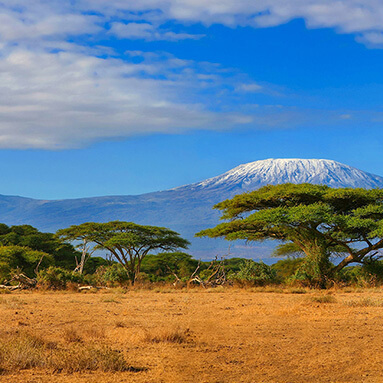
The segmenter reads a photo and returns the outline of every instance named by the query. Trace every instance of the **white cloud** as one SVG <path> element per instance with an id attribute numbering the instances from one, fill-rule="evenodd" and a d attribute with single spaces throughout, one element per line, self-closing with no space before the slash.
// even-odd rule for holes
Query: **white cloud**
<path id="1" fill-rule="evenodd" d="M 375 46 L 382 44 L 383 22 L 383 2 L 379 0 L 142 0 L 27 0 L 1 0 L 0 5 L 0 148 L 61 148 L 81 146 L 95 140 L 158 132 L 178 132 L 186 129 L 225 128 L 251 123 L 258 127 L 288 126 L 292 120 L 305 121 L 305 112 L 281 109 L 280 113 L 260 107 L 249 113 L 230 110 L 224 98 L 228 88 L 241 92 L 266 91 L 256 82 L 233 79 L 219 65 L 211 63 L 197 63 L 151 52 L 130 52 L 125 56 L 119 56 L 110 48 L 96 45 L 111 34 L 118 38 L 129 39 L 180 41 L 186 39 L 196 39 L 202 36 L 184 32 L 192 24 L 211 25 L 217 23 L 232 27 L 238 26 L 265 27 L 279 25 L 296 18 L 303 18 L 309 28 L 334 28 L 339 32 L 356 34 L 359 41 Z M 88 36 L 89 45 L 70 42 L 81 40 L 80 36 Z"/>
<path id="2" fill-rule="evenodd" d="M 251 122 L 251 118 L 242 114 L 209 112 L 202 105 L 195 103 L 182 100 L 183 88 L 186 93 L 193 92 L 188 83 L 193 74 L 190 68 L 184 76 L 181 60 L 157 58 L 157 62 L 128 63 L 119 59 L 104 59 L 71 52 L 48 53 L 44 52 L 33 52 L 23 49 L 17 49 L 10 52 L 0 60 L 0 148 L 44 148 L 48 149 L 80 146 L 95 140 L 125 137 L 131 135 L 158 132 L 180 132 L 186 129 L 225 127 Z M 162 74 L 167 80 L 155 79 Z M 192 79 L 194 84 L 199 80 Z"/>
<path id="3" fill-rule="evenodd" d="M 236 90 L 240 92 L 244 92 L 255 93 L 259 92 L 263 90 L 263 86 L 260 85 L 256 83 L 244 83 L 236 86 Z"/>
<path id="4" fill-rule="evenodd" d="M 161 24 L 171 20 L 181 24 L 200 23 L 207 25 L 218 23 L 230 26 L 242 26 L 263 27 L 276 26 L 297 18 L 303 18 L 309 28 L 334 28 L 343 33 L 352 33 L 367 37 L 379 32 L 383 32 L 383 2 L 379 0 L 216 0 L 107 0 L 80 0 L 73 2 L 66 0 L 51 0 L 47 2 L 43 0 L 3 0 L 0 4 L 0 36 L 9 39 L 69 34 L 94 33 L 110 21 L 114 22 L 113 31 L 126 37 L 177 40 L 187 38 L 196 38 L 186 33 L 177 33 L 171 30 L 161 31 Z M 143 24 L 137 23 L 140 19 Z"/>
<path id="5" fill-rule="evenodd" d="M 150 41 L 161 40 L 176 41 L 188 39 L 199 39 L 205 35 L 199 35 L 183 33 L 176 33 L 172 31 L 165 31 L 151 24 L 147 23 L 137 23 L 133 22 L 129 23 L 113 22 L 111 26 L 109 33 L 110 33 L 120 38 L 127 39 L 141 39 Z"/>
<path id="6" fill-rule="evenodd" d="M 368 32 L 357 38 L 358 41 L 369 46 L 373 48 L 383 48 L 383 32 Z"/>
<path id="7" fill-rule="evenodd" d="M 309 28 L 336 28 L 339 32 L 348 33 L 369 33 L 373 31 L 383 31 L 383 2 L 379 0 L 260 0 L 164 0 L 142 0 L 138 2 L 134 0 L 111 0 L 107 2 L 103 0 L 80 0 L 82 9 L 95 9 L 104 14 L 109 15 L 118 13 L 124 17 L 140 17 L 144 20 L 160 20 L 164 21 L 173 20 L 182 23 L 202 23 L 208 25 L 218 23 L 230 26 L 242 26 L 265 27 L 280 25 L 293 19 L 300 18 L 304 19 Z"/>

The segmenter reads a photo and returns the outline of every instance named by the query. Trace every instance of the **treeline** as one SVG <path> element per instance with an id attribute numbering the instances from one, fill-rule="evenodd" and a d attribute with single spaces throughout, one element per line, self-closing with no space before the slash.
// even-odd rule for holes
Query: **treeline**
<path id="1" fill-rule="evenodd" d="M 167 229 L 133 224 L 116 221 L 104 224 L 95 224 L 89 223 L 62 230 L 57 233 L 43 233 L 28 225 L 10 226 L 0 223 L 0 284 L 4 287 L 21 286 L 26 280 L 32 281 L 34 287 L 60 289 L 82 285 L 97 286 L 128 286 L 134 283 L 149 284 L 153 283 L 172 284 L 176 286 L 199 285 L 203 286 L 234 285 L 298 284 L 310 286 L 310 280 L 304 280 L 298 272 L 304 258 L 290 258 L 279 261 L 270 266 L 261 262 L 240 258 L 216 259 L 212 261 L 204 262 L 195 259 L 190 255 L 176 248 L 187 246 L 187 241 L 180 238 L 178 234 Z M 383 263 L 375 261 L 361 266 L 345 268 L 338 274 L 334 283 L 353 284 L 364 286 L 381 283 L 383 279 Z M 105 258 L 93 254 L 95 250 L 105 250 Z M 151 254 L 150 250 L 161 251 Z M 162 251 L 166 249 L 174 251 Z"/>

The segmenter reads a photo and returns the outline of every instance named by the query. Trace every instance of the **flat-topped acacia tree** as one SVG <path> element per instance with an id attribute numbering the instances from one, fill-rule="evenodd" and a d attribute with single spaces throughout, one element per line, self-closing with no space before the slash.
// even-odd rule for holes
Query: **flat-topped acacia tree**
<path id="1" fill-rule="evenodd" d="M 180 248 L 187 248 L 189 242 L 179 236 L 179 234 L 169 229 L 161 227 L 139 225 L 131 222 L 115 221 L 105 223 L 98 223 L 90 222 L 72 226 L 66 229 L 59 230 L 57 234 L 61 239 L 72 242 L 75 241 L 83 241 L 84 245 L 93 244 L 94 249 L 107 249 L 127 271 L 129 278 L 133 285 L 140 270 L 142 260 L 149 252 L 160 250 L 167 252 L 175 251 Z"/>
<path id="2" fill-rule="evenodd" d="M 244 239 L 250 241 L 260 241 L 268 239 L 275 239 L 283 241 L 282 254 L 284 245 L 287 250 L 295 249 L 305 254 L 304 272 L 311 278 L 321 283 L 327 278 L 351 263 L 361 263 L 375 258 L 378 254 L 377 250 L 383 248 L 383 189 L 341 188 L 332 188 L 323 185 L 301 184 L 282 184 L 265 186 L 255 191 L 242 194 L 217 204 L 213 207 L 223 211 L 222 218 L 228 221 L 213 228 L 201 231 L 195 236 L 222 237 L 228 240 Z M 335 267 L 330 264 L 330 257 L 335 255 L 341 257 L 340 261 Z"/>

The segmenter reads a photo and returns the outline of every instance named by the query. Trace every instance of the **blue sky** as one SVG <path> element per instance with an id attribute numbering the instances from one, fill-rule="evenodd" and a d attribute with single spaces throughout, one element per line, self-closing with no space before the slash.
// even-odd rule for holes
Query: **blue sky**
<path id="1" fill-rule="evenodd" d="M 239 164 L 266 158 L 322 158 L 333 159 L 383 176 L 382 146 L 383 104 L 383 3 L 376 0 L 250 0 L 143 0 L 139 1 L 121 0 L 51 0 L 4 0 L 0 4 L 0 169 L 3 181 L 0 193 L 50 199 L 101 195 L 134 194 L 170 188 L 220 174 Z"/>

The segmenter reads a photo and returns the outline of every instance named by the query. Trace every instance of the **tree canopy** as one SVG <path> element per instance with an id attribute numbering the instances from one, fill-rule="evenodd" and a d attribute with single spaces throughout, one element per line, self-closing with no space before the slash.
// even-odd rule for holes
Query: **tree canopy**
<path id="1" fill-rule="evenodd" d="M 265 186 L 255 191 L 242 194 L 213 206 L 223 212 L 222 219 L 229 221 L 220 224 L 213 228 L 198 232 L 196 236 L 221 237 L 231 240 L 242 239 L 250 241 L 257 241 L 269 239 L 275 239 L 283 241 L 286 252 L 294 252 L 299 251 L 305 254 L 304 270 L 309 277 L 319 279 L 338 271 L 353 262 L 362 263 L 378 255 L 378 250 L 383 247 L 383 189 L 341 188 L 332 188 L 323 185 L 301 184 L 282 184 Z M 336 266 L 332 266 L 330 262 L 330 256 L 338 256 L 342 258 Z M 278 251 L 283 253 L 283 248 Z"/>
<path id="2" fill-rule="evenodd" d="M 41 232 L 32 226 L 28 225 L 21 225 L 7 226 L 6 224 L 0 223 L 0 246 L 24 248 L 26 252 L 28 249 L 49 254 L 53 256 L 53 261 L 56 266 L 72 269 L 75 267 L 75 258 L 78 254 L 71 244 L 64 243 L 57 238 L 54 234 Z M 17 266 L 23 268 L 22 262 L 21 264 Z M 0 256 L 3 257 L 4 251 Z"/>
<path id="3" fill-rule="evenodd" d="M 103 249 L 108 250 L 127 271 L 131 281 L 133 284 L 140 269 L 143 258 L 150 252 L 160 250 L 167 252 L 171 252 L 181 248 L 187 248 L 189 242 L 179 236 L 179 234 L 169 229 L 161 227 L 139 225 L 131 222 L 115 221 L 105 223 L 98 223 L 90 222 L 60 230 L 56 233 L 62 240 L 72 241 L 80 240 L 95 244 L 95 249 Z"/>

